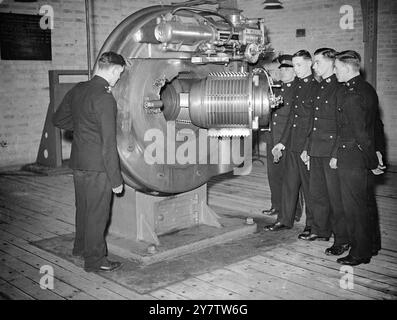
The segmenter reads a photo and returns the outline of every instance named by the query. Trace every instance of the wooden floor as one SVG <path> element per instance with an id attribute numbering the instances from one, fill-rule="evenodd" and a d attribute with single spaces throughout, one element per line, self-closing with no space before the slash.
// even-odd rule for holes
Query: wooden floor
<path id="1" fill-rule="evenodd" d="M 292 243 L 279 245 L 271 249 L 258 248 L 257 255 L 226 266 L 208 273 L 203 273 L 144 295 L 139 294 L 123 286 L 92 273 L 87 273 L 72 263 L 52 254 L 33 246 L 29 242 L 74 232 L 74 195 L 71 175 L 51 176 L 26 176 L 0 173 L 0 299 L 164 299 L 397 299 L 397 173 L 388 172 L 384 184 L 377 189 L 377 198 L 380 214 L 382 237 L 382 251 L 367 265 L 361 265 L 353 269 L 354 289 L 342 289 L 339 283 L 343 274 L 334 257 L 328 257 L 322 252 L 330 243 L 318 242 L 308 243 L 296 240 Z M 240 211 L 242 215 L 252 216 L 260 219 L 260 210 L 270 204 L 269 188 L 267 183 L 266 166 L 256 162 L 250 176 L 239 176 L 226 180 L 222 177 L 215 177 L 209 184 L 209 204 L 216 207 L 229 208 Z M 54 267 L 55 283 L 53 291 L 40 289 L 40 279 L 42 275 L 39 271 L 41 265 L 50 265 Z"/>

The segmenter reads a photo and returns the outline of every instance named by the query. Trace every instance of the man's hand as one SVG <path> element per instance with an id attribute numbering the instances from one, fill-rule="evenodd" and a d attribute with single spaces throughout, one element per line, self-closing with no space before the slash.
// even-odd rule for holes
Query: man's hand
<path id="1" fill-rule="evenodd" d="M 272 150 L 272 154 L 274 158 L 274 162 L 277 164 L 282 156 L 282 150 L 286 149 L 285 148 L 285 147 L 282 143 L 278 143 Z"/>
<path id="2" fill-rule="evenodd" d="M 282 157 L 282 153 L 281 150 L 277 149 L 273 149 L 272 152 L 274 160 L 273 161 L 274 163 L 278 163 L 279 162 L 281 157 Z"/>
<path id="3" fill-rule="evenodd" d="M 308 154 L 306 150 L 303 150 L 300 156 L 301 160 L 306 164 L 309 159 L 309 158 Z"/>
<path id="4" fill-rule="evenodd" d="M 305 164 L 306 165 L 308 170 L 310 170 L 310 157 L 307 152 L 305 149 L 304 152 L 303 150 L 300 156 L 301 159 Z"/>
<path id="5" fill-rule="evenodd" d="M 112 188 L 113 193 L 118 194 L 122 193 L 123 189 L 123 184 L 121 184 L 121 185 L 115 188 Z"/>
<path id="6" fill-rule="evenodd" d="M 333 169 L 337 169 L 337 158 L 331 158 L 329 164 L 330 168 Z"/>
<path id="7" fill-rule="evenodd" d="M 383 157 L 381 153 L 382 152 L 376 151 L 376 153 L 378 160 L 378 169 L 382 170 L 386 169 L 386 167 L 383 162 Z"/>
<path id="8" fill-rule="evenodd" d="M 384 173 L 383 169 L 382 171 L 379 167 L 375 169 L 373 169 L 371 170 L 374 175 L 380 175 Z"/>

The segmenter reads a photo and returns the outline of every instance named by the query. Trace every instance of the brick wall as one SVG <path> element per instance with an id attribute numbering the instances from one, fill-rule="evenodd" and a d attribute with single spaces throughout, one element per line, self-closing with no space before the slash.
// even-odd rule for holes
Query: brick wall
<path id="1" fill-rule="evenodd" d="M 276 52 L 293 53 L 300 49 L 306 49 L 313 53 L 315 49 L 326 46 L 339 50 L 354 49 L 364 56 L 363 31 L 363 24 L 360 0 L 282 0 L 285 9 L 279 10 L 261 10 L 263 1 L 257 0 L 239 0 L 240 6 L 246 8 L 243 12 L 247 15 L 265 18 L 272 44 Z M 397 128 L 395 124 L 397 120 L 397 110 L 395 101 L 397 101 L 397 0 L 378 0 L 378 61 L 377 88 L 387 141 L 388 153 L 388 159 L 391 164 L 397 165 Z M 349 5 L 353 8 L 354 18 L 354 30 L 343 30 L 340 26 L 340 20 L 342 16 L 339 9 L 344 5 Z M 306 29 L 306 37 L 296 37 L 296 29 Z"/>
<path id="2" fill-rule="evenodd" d="M 10 0 L 4 0 L 0 5 L 0 12 L 7 12 L 37 14 L 42 5 L 49 4 L 54 8 L 55 22 L 52 38 L 53 60 L 49 62 L 35 61 L 0 61 L 0 75 L 2 84 L 0 88 L 0 167 L 9 165 L 30 163 L 35 161 L 49 99 L 48 86 L 48 69 L 86 69 L 85 13 L 83 0 L 73 0 L 65 1 L 55 0 L 39 1 L 35 3 L 16 3 Z M 273 48 L 278 52 L 291 53 L 303 48 L 313 51 L 319 47 L 328 46 L 340 50 L 351 48 L 363 54 L 362 29 L 362 19 L 360 5 L 360 0 L 283 0 L 284 10 L 263 10 L 263 0 L 239 0 L 239 5 L 247 17 L 264 17 L 269 30 Z M 397 129 L 393 125 L 397 118 L 397 109 L 393 107 L 397 97 L 396 61 L 397 49 L 397 1 L 387 0 L 379 0 L 379 21 L 378 88 L 388 142 L 390 163 L 397 164 Z M 95 58 L 104 41 L 111 31 L 128 15 L 146 6 L 172 2 L 161 0 L 96 0 L 92 2 L 92 54 Z M 347 4 L 354 8 L 354 30 L 342 30 L 338 24 L 342 15 L 339 12 L 340 7 Z M 306 29 L 306 36 L 299 38 L 295 37 L 296 29 Z M 66 146 L 64 154 L 70 152 Z"/>
<path id="3" fill-rule="evenodd" d="M 18 3 L 11 0 L 0 1 L 0 12 L 7 12 L 23 14 L 38 14 L 42 5 L 52 5 L 54 12 L 54 28 L 52 32 L 52 61 L 12 61 L 0 60 L 0 155 L 0 167 L 30 163 L 35 162 L 49 101 L 48 69 L 87 69 L 86 46 L 85 7 L 84 0 L 54 0 L 38 1 L 34 3 Z M 125 18 L 130 14 L 146 6 L 159 4 L 160 1 L 135 0 L 91 0 L 92 25 L 91 30 L 92 56 L 94 60 L 103 43 L 112 30 Z M 63 143 L 63 154 L 67 157 L 70 153 L 70 144 Z M 162 1 L 165 5 L 171 1 Z"/>
<path id="4" fill-rule="evenodd" d="M 378 48 L 377 65 L 378 69 L 377 80 L 377 87 L 385 130 L 387 137 L 388 157 L 389 161 L 395 165 L 397 164 L 397 126 L 395 125 L 397 122 L 397 1 L 387 0 L 379 0 L 379 7 L 378 30 Z"/>

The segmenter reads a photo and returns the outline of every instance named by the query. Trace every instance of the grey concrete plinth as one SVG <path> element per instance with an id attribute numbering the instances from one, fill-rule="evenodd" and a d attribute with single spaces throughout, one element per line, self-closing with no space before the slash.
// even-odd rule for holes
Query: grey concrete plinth
<path id="1" fill-rule="evenodd" d="M 222 228 L 219 228 L 206 225 L 200 225 L 184 229 L 159 236 L 160 244 L 155 246 L 151 243 L 129 239 L 112 234 L 108 234 L 107 241 L 109 251 L 127 259 L 137 261 L 142 264 L 147 265 L 165 260 L 174 258 L 206 248 L 224 243 L 228 241 L 238 239 L 253 233 L 257 231 L 257 224 L 246 225 L 244 219 L 220 216 L 219 218 Z M 149 249 L 155 249 L 154 251 Z"/>

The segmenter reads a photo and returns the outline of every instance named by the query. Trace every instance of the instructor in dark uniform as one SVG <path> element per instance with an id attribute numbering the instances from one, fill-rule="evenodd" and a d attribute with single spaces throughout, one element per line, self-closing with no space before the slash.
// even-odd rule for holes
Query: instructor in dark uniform
<path id="1" fill-rule="evenodd" d="M 271 208 L 263 210 L 262 213 L 270 215 L 275 215 L 279 213 L 281 206 L 281 189 L 284 172 L 285 157 L 280 158 L 280 161 L 275 163 L 271 152 L 276 143 L 280 141 L 283 132 L 288 119 L 289 114 L 297 81 L 296 82 L 295 74 L 292 63 L 292 55 L 285 54 L 278 57 L 280 73 L 280 88 L 275 88 L 274 90 L 276 94 L 282 96 L 283 100 L 283 103 L 281 107 L 273 110 L 269 124 L 270 130 L 265 134 L 267 151 L 267 168 L 268 178 L 271 194 Z"/>
<path id="2" fill-rule="evenodd" d="M 378 175 L 384 173 L 379 167 L 378 158 L 376 154 L 374 138 L 376 113 L 378 109 L 378 100 L 375 90 L 361 78 L 359 71 L 361 62 L 361 57 L 357 52 L 350 50 L 337 53 L 335 63 L 335 72 L 339 82 L 345 82 L 345 88 L 337 97 L 337 120 L 338 132 L 337 143 L 330 161 L 330 167 L 337 170 L 339 178 L 343 205 L 347 224 L 351 247 L 349 254 L 342 258 L 337 259 L 337 263 L 354 266 L 363 263 L 369 263 L 373 254 L 372 248 L 373 238 L 373 230 L 371 226 L 368 204 L 368 170 L 371 170 L 373 174 Z"/>
<path id="3" fill-rule="evenodd" d="M 124 69 L 125 61 L 122 56 L 113 52 L 104 52 L 98 60 L 98 70 L 91 80 L 79 83 L 67 93 L 53 117 L 53 124 L 62 129 L 73 131 L 73 139 L 69 166 L 73 169 L 75 191 L 76 218 L 75 223 L 76 228 L 73 255 L 84 257 L 84 268 L 87 272 L 104 271 L 113 271 L 121 266 L 121 262 L 112 262 L 107 259 L 107 248 L 105 238 L 105 229 L 109 219 L 112 191 L 117 194 L 122 192 L 123 186 L 116 141 L 116 124 L 117 104 L 110 90 L 115 85 Z"/>
<path id="4" fill-rule="evenodd" d="M 349 242 L 341 197 L 340 187 L 338 175 L 336 171 L 330 168 L 329 164 L 337 137 L 336 114 L 337 110 L 336 99 L 337 90 L 342 86 L 338 81 L 334 73 L 334 59 L 336 51 L 330 48 L 320 48 L 314 52 L 314 59 L 313 68 L 315 72 L 322 80 L 319 84 L 317 92 L 314 96 L 313 110 L 313 114 L 311 118 L 311 126 L 304 151 L 302 153 L 301 157 L 304 162 L 310 166 L 310 181 L 309 186 L 313 215 L 313 223 L 311 233 L 307 235 L 302 235 L 301 239 L 310 241 L 317 240 L 328 240 L 333 232 L 334 236 L 334 242 L 333 246 L 325 250 L 326 255 L 340 255 L 349 249 Z"/>
<path id="5" fill-rule="evenodd" d="M 379 178 L 370 171 L 368 171 L 368 207 L 370 215 L 370 224 L 372 228 L 372 254 L 376 256 L 381 247 L 381 235 L 379 217 L 375 194 L 375 185 L 379 182 Z M 379 108 L 378 108 L 375 119 L 375 124 L 374 137 L 376 154 L 378 158 L 378 168 L 382 170 L 386 169 L 385 161 L 386 157 L 386 144 L 384 130 L 384 126 L 380 116 Z M 366 88 L 365 93 L 369 94 L 372 96 L 377 93 L 375 91 L 372 87 L 370 88 Z M 365 84 L 367 82 L 362 82 Z"/>
<path id="6" fill-rule="evenodd" d="M 271 152 L 277 162 L 281 156 L 285 157 L 285 167 L 284 178 L 282 184 L 282 189 L 281 208 L 276 223 L 265 227 L 265 231 L 276 231 L 291 228 L 294 222 L 296 208 L 298 200 L 300 187 L 302 187 L 306 204 L 306 224 L 305 233 L 310 233 L 313 216 L 309 200 L 309 173 L 308 169 L 303 162 L 300 157 L 304 147 L 309 128 L 313 104 L 312 97 L 314 89 L 316 91 L 317 82 L 313 76 L 311 70 L 312 62 L 310 53 L 305 50 L 300 50 L 293 55 L 292 60 L 293 66 L 298 79 L 292 106 L 289 114 L 288 121 L 279 142 L 275 146 Z M 283 149 L 285 154 L 282 154 Z"/>

